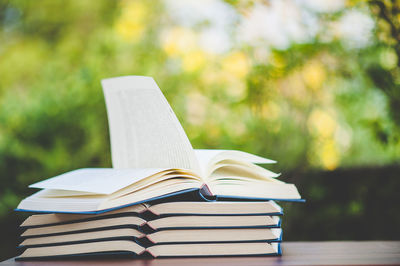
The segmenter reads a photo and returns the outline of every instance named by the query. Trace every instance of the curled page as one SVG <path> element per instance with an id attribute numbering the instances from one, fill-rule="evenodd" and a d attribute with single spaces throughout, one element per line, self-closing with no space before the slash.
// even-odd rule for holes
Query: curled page
<path id="1" fill-rule="evenodd" d="M 101 80 L 102 84 L 107 108 L 111 142 L 112 162 L 114 168 L 179 168 L 188 169 L 198 172 L 199 166 L 192 147 L 181 125 L 166 99 L 152 77 L 138 76 L 125 76 Z"/>
<path id="2" fill-rule="evenodd" d="M 246 162 L 252 164 L 269 164 L 276 163 L 276 161 L 272 160 L 252 154 L 246 152 L 234 150 L 209 149 L 208 149 L 194 149 L 195 155 L 198 162 L 203 173 L 204 177 L 207 177 L 212 166 L 220 161 L 225 160 L 235 160 L 241 162 Z"/>

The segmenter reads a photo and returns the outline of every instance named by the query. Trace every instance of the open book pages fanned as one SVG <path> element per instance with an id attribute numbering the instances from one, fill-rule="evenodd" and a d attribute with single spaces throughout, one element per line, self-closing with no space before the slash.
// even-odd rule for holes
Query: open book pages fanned
<path id="1" fill-rule="evenodd" d="M 300 196 L 294 185 L 284 183 L 275 179 L 274 174 L 268 171 L 262 176 L 263 170 L 258 169 L 251 175 L 249 166 L 247 176 L 242 172 L 234 172 L 235 167 L 225 163 L 213 172 L 216 174 L 204 179 L 189 170 L 177 169 L 158 170 L 140 169 L 80 169 L 34 184 L 30 187 L 43 189 L 22 200 L 18 207 L 19 210 L 49 212 L 64 212 L 79 213 L 102 212 L 130 205 L 135 205 L 139 203 L 159 201 L 164 198 L 166 201 L 183 199 L 188 200 L 199 200 L 238 199 L 266 200 L 270 199 L 281 200 L 299 200 Z M 142 173 L 152 173 L 146 176 Z M 244 171 L 245 167 L 239 169 Z"/>
<path id="2" fill-rule="evenodd" d="M 175 114 L 159 88 L 153 78 L 141 76 L 127 76 L 107 79 L 102 80 L 102 84 L 106 103 L 109 122 L 113 168 L 173 168 L 194 169 L 199 170 L 198 162 L 195 157 L 191 144 Z"/>
<path id="3" fill-rule="evenodd" d="M 120 248 L 123 254 L 135 257 L 144 256 L 163 257 L 186 256 L 220 256 L 259 255 L 280 255 L 279 243 L 282 239 L 282 230 L 280 226 L 280 216 L 283 210 L 274 201 L 254 202 L 178 202 L 160 203 L 155 205 L 141 204 L 120 209 L 105 214 L 38 214 L 28 217 L 21 225 L 22 230 L 20 247 L 22 251 L 19 260 L 84 256 L 108 255 Z M 238 249 L 240 243 L 243 249 Z"/>
<path id="4" fill-rule="evenodd" d="M 287 200 L 302 200 L 295 186 L 276 179 L 279 175 L 258 165 L 275 163 L 275 161 L 241 151 L 225 150 L 193 149 L 177 118 L 154 80 L 150 77 L 134 76 L 107 79 L 102 81 L 109 120 L 113 168 L 94 168 L 80 169 L 62 174 L 29 186 L 42 190 L 25 199 L 19 204 L 18 209 L 28 211 L 85 213 L 106 211 L 126 206 L 168 198 L 178 195 L 195 195 L 193 200 L 203 199 L 216 200 L 220 199 Z"/>

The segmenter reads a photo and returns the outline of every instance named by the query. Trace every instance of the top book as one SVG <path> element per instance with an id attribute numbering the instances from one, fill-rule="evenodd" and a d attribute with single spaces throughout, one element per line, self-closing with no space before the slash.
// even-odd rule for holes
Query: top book
<path id="1" fill-rule="evenodd" d="M 161 91 L 152 78 L 140 76 L 127 76 L 102 80 L 107 109 L 110 131 L 113 168 L 99 168 L 79 169 L 31 185 L 29 187 L 43 189 L 20 202 L 17 210 L 51 212 L 96 213 L 139 203 L 152 201 L 162 198 L 169 198 L 173 195 L 193 195 L 197 193 L 199 199 L 241 199 L 264 200 L 270 199 L 279 200 L 301 200 L 301 196 L 294 185 L 285 183 L 276 179 L 279 175 L 257 165 L 275 163 L 275 161 L 244 152 L 231 150 L 215 150 L 193 149 L 181 125 Z"/>

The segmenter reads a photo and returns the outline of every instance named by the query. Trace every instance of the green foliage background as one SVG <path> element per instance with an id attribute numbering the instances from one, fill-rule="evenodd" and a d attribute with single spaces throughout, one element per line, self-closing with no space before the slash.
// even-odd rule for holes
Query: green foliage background
<path id="1" fill-rule="evenodd" d="M 162 1 L 114 1 L 2 0 L 0 4 L 0 222 L 2 234 L 0 259 L 15 254 L 17 227 L 23 216 L 12 212 L 22 198 L 34 192 L 27 188 L 29 184 L 66 171 L 82 167 L 111 167 L 107 118 L 100 82 L 103 78 L 133 74 L 153 76 L 163 91 L 183 125 L 194 147 L 240 149 L 278 160 L 273 170 L 283 173 L 283 179 L 296 183 L 309 203 L 287 206 L 285 230 L 289 240 L 334 239 L 399 239 L 399 228 L 373 226 L 399 223 L 399 216 L 391 206 L 391 202 L 400 200 L 394 188 L 399 186 L 400 133 L 399 3 L 395 1 L 348 1 L 342 10 L 317 15 L 326 28 L 348 10 L 360 10 L 370 15 L 375 24 L 370 43 L 363 48 L 348 48 L 337 36 L 327 41 L 318 35 L 304 43 L 293 42 L 284 49 L 269 48 L 267 60 L 258 60 L 255 46 L 235 42 L 229 50 L 221 54 L 205 52 L 191 41 L 206 23 L 186 28 L 175 24 Z M 243 14 L 255 4 L 251 1 L 226 1 L 232 8 Z"/>

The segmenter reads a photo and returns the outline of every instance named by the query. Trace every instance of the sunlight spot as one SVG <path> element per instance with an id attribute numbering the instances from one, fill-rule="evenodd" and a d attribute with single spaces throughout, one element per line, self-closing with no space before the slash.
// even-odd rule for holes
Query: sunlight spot
<path id="1" fill-rule="evenodd" d="M 388 70 L 395 68 L 397 65 L 398 59 L 395 51 L 393 50 L 395 49 L 388 48 L 383 50 L 380 53 L 379 60 L 382 67 Z"/>
<path id="2" fill-rule="evenodd" d="M 321 149 L 321 158 L 322 164 L 324 168 L 329 170 L 333 170 L 337 168 L 339 163 L 339 153 L 334 141 L 331 139 L 329 140 L 324 142 Z"/>
<path id="3" fill-rule="evenodd" d="M 310 132 L 314 132 L 315 133 L 319 136 L 326 138 L 332 136 L 337 126 L 337 124 L 334 118 L 327 112 L 320 109 L 316 109 L 314 110 L 313 110 L 308 120 L 308 127 Z"/>
<path id="4" fill-rule="evenodd" d="M 182 62 L 182 67 L 185 72 L 192 72 L 196 71 L 200 69 L 205 65 L 206 61 L 206 54 L 200 50 L 195 50 L 197 51 L 192 51 L 183 55 Z"/>
<path id="5" fill-rule="evenodd" d="M 241 52 L 234 52 L 225 57 L 222 62 L 222 66 L 223 70 L 227 71 L 239 78 L 242 78 L 247 75 L 248 72 L 250 67 L 248 60 L 245 54 Z"/>
<path id="6" fill-rule="evenodd" d="M 321 88 L 324 81 L 325 81 L 326 77 L 326 73 L 324 68 L 322 64 L 318 62 L 311 62 L 306 65 L 303 70 L 303 77 L 305 82 L 307 86 L 314 90 L 317 90 Z"/>
<path id="7" fill-rule="evenodd" d="M 262 115 L 265 119 L 272 120 L 277 120 L 280 116 L 281 111 L 279 105 L 273 102 L 267 102 L 263 104 L 261 109 Z"/>
<path id="8" fill-rule="evenodd" d="M 117 21 L 116 26 L 115 24 L 117 34 L 126 41 L 130 41 L 140 39 L 144 33 L 145 27 L 145 22 L 147 9 L 143 2 L 135 1 L 125 1 L 122 5 L 122 12 L 120 17 Z"/>
<path id="9" fill-rule="evenodd" d="M 190 30 L 184 28 L 178 27 L 174 27 L 174 28 L 167 30 L 162 34 L 161 39 L 161 44 L 163 49 L 167 54 L 169 56 L 175 56 L 183 54 L 195 49 L 197 47 L 195 34 Z"/>

